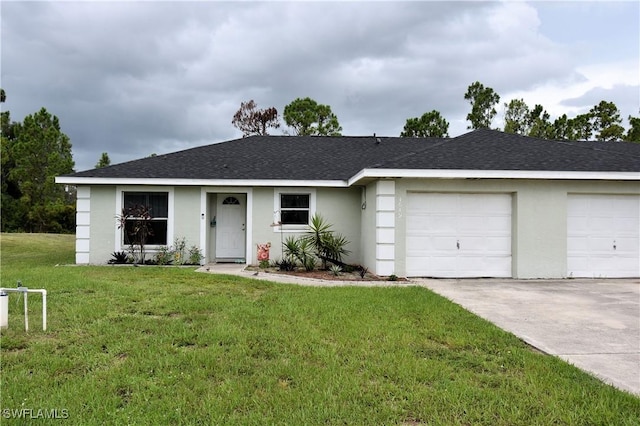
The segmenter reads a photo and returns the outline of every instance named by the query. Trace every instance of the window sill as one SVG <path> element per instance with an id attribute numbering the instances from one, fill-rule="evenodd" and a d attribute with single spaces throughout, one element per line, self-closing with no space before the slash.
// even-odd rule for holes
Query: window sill
<path id="1" fill-rule="evenodd" d="M 293 233 L 308 232 L 310 229 L 309 225 L 279 225 L 273 227 L 273 231 L 277 233 Z"/>

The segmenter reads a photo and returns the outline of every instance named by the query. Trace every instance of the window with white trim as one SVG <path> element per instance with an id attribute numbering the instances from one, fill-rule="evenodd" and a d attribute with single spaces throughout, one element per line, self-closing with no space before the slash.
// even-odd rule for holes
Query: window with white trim
<path id="1" fill-rule="evenodd" d="M 316 194 L 314 189 L 292 189 L 276 189 L 274 192 L 274 208 L 275 212 L 274 219 L 275 225 L 279 225 L 273 230 L 303 230 L 307 228 L 311 218 L 315 212 L 315 198 Z"/>
<path id="2" fill-rule="evenodd" d="M 122 236 L 123 245 L 138 244 L 135 229 L 144 218 L 138 215 L 141 212 L 147 212 L 150 217 L 147 225 L 150 231 L 146 238 L 145 245 L 167 245 L 168 223 L 168 192 L 123 192 L 123 205 L 124 213 L 128 213 L 132 215 L 127 217 Z"/>
<path id="3" fill-rule="evenodd" d="M 309 214 L 310 202 L 310 194 L 294 194 L 284 193 L 280 195 L 280 223 L 283 225 L 308 225 L 310 216 Z"/>

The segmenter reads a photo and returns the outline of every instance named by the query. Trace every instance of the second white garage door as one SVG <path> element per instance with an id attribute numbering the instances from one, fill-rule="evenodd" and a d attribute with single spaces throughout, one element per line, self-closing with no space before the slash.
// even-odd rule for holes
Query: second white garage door
<path id="1" fill-rule="evenodd" d="M 511 210 L 512 198 L 510 194 L 467 194 L 433 193 L 408 193 L 406 252 L 406 262 L 407 276 L 440 277 L 511 277 Z"/>
<path id="2" fill-rule="evenodd" d="M 640 277 L 640 197 L 632 195 L 611 195 L 569 194 L 567 208 L 567 257 L 568 276 L 577 277 L 613 278 L 620 277 Z"/>

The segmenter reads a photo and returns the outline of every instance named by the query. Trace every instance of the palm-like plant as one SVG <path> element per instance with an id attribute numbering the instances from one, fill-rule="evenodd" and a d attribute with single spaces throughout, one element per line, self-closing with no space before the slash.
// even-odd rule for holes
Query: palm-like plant
<path id="1" fill-rule="evenodd" d="M 335 235 L 331 228 L 333 226 L 326 222 L 322 216 L 315 214 L 311 219 L 309 227 L 309 233 L 301 239 L 307 241 L 314 249 L 317 255 L 322 261 L 323 265 L 323 269 L 327 269 L 327 261 L 333 261 L 342 262 L 342 256 L 351 252 L 344 247 L 350 242 L 344 236 L 340 235 Z"/>
<path id="2" fill-rule="evenodd" d="M 289 263 L 299 262 L 308 272 L 314 269 L 316 264 L 316 260 L 313 252 L 313 248 L 310 242 L 303 238 L 297 239 L 289 235 L 283 244 L 283 250 L 285 258 Z"/>

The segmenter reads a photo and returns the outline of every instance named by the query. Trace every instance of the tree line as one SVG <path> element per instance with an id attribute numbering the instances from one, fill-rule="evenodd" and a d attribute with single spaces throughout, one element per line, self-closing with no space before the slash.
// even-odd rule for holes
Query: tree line
<path id="1" fill-rule="evenodd" d="M 513 99 L 504 104 L 504 127 L 496 130 L 540 138 L 560 140 L 588 140 L 640 142 L 640 117 L 629 116 L 629 129 L 625 131 L 619 109 L 613 102 L 602 101 L 593 107 L 588 112 L 571 118 L 564 114 L 551 122 L 550 115 L 542 105 L 536 104 L 532 108 L 522 99 Z M 342 130 L 337 117 L 328 105 L 323 105 L 308 97 L 296 99 L 285 107 L 283 113 L 283 121 L 291 130 L 285 130 L 284 134 L 332 136 L 340 136 Z M 469 123 L 468 129 L 490 128 L 497 113 L 500 97 L 494 90 L 477 81 L 468 86 L 464 98 L 472 107 L 466 118 Z M 244 137 L 252 135 L 267 135 L 271 129 L 280 128 L 280 120 L 277 109 L 273 107 L 259 109 L 254 100 L 241 103 L 240 109 L 233 115 L 232 124 L 242 132 Z M 431 110 L 418 117 L 407 118 L 400 137 L 448 137 L 449 122 L 436 110 Z"/>
<path id="2" fill-rule="evenodd" d="M 10 111 L 3 111 L 0 116 L 1 124 L 1 218 L 1 232 L 75 232 L 75 190 L 55 183 L 56 176 L 73 172 L 74 164 L 69 137 L 62 132 L 58 118 L 43 108 L 37 112 L 26 116 L 22 122 L 11 122 Z M 6 92 L 0 88 L 0 102 L 4 103 L 6 99 Z"/>

